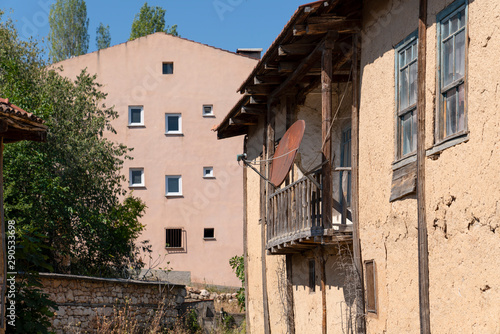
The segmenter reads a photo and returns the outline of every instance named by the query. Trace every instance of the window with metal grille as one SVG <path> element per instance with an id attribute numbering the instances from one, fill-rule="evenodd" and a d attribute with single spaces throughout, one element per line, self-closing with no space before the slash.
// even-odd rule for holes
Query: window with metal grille
<path id="1" fill-rule="evenodd" d="M 365 266 L 366 288 L 366 308 L 368 312 L 377 313 L 377 310 L 376 306 L 377 302 L 376 297 L 376 277 L 375 264 L 374 260 L 365 261 Z"/>
<path id="2" fill-rule="evenodd" d="M 170 228 L 166 229 L 166 243 L 165 247 L 168 248 L 182 248 L 182 229 L 179 228 L 169 229 Z"/>

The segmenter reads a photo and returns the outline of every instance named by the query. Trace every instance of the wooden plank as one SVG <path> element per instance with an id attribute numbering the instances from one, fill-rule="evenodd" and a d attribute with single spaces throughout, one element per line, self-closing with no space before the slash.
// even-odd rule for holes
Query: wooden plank
<path id="1" fill-rule="evenodd" d="M 257 96 L 252 95 L 249 99 L 249 104 L 252 105 L 266 105 L 267 103 L 267 97 L 265 96 Z"/>
<path id="2" fill-rule="evenodd" d="M 294 26 L 293 33 L 294 36 L 315 35 L 328 33 L 326 32 L 330 31 L 336 31 L 340 33 L 355 33 L 361 30 L 361 20 L 332 20 L 328 22 L 318 23 L 299 24 Z"/>
<path id="3" fill-rule="evenodd" d="M 284 79 L 284 77 L 283 76 L 275 75 L 258 75 L 254 77 L 254 83 L 255 85 L 264 84 L 280 84 Z"/>
<path id="4" fill-rule="evenodd" d="M 230 126 L 235 125 L 256 125 L 258 124 L 256 119 L 244 119 L 234 118 L 230 118 L 229 120 L 229 124 Z"/>
<path id="5" fill-rule="evenodd" d="M 261 256 L 262 284 L 263 306 L 264 326 L 264 330 L 265 334 L 271 334 L 270 328 L 269 307 L 268 297 L 266 267 L 266 239 L 266 215 L 267 195 L 266 182 L 260 177 L 260 211 L 261 233 Z M 263 131 L 263 152 L 262 159 L 265 159 L 266 145 L 266 137 L 267 131 Z M 266 170 L 265 164 L 261 163 L 260 166 L 260 172 L 263 176 Z"/>
<path id="6" fill-rule="evenodd" d="M 248 293 L 249 289 L 249 284 L 248 245 L 248 168 L 243 168 L 243 231 L 244 261 L 244 265 L 245 281 L 244 285 L 245 291 L 245 315 L 246 319 L 249 319 L 249 307 L 248 303 L 249 299 Z M 245 136 L 243 146 L 243 152 L 246 153 L 248 152 L 248 138 L 249 137 Z M 247 329 L 250 333 L 251 329 L 251 324 L 249 322 L 247 325 Z"/>
<path id="7" fill-rule="evenodd" d="M 327 334 L 327 316 L 326 293 L 326 264 L 324 251 L 322 246 L 320 246 L 319 249 L 319 258 L 321 277 L 321 281 L 322 303 L 322 332 L 323 334 Z"/>
<path id="8" fill-rule="evenodd" d="M 287 253 L 286 258 L 286 269 L 287 281 L 286 285 L 287 297 L 287 328 L 289 334 L 295 334 L 295 320 L 294 307 L 293 284 L 293 268 L 292 264 L 293 256 Z"/>
<path id="9" fill-rule="evenodd" d="M 430 319 L 429 286 L 429 269 L 427 229 L 426 220 L 425 178 L 425 160 L 426 156 L 425 149 L 425 116 L 426 106 L 425 99 L 426 87 L 425 83 L 426 73 L 426 50 L 427 20 L 427 0 L 420 0 L 419 7 L 419 13 L 418 36 L 419 34 L 417 65 L 418 69 L 417 80 L 418 84 L 417 107 L 417 195 L 418 217 L 418 251 L 419 283 L 420 334 L 431 334 Z"/>
<path id="10" fill-rule="evenodd" d="M 272 92 L 276 87 L 277 86 L 271 85 L 250 85 L 246 87 L 245 92 L 246 94 L 253 95 L 266 95 Z"/>
<path id="11" fill-rule="evenodd" d="M 393 171 L 393 175 L 392 179 L 391 190 L 390 202 L 394 201 L 403 197 L 409 194 L 415 193 L 416 189 L 417 171 L 417 165 L 415 161 L 409 164 L 397 169 Z"/>
<path id="12" fill-rule="evenodd" d="M 251 106 L 247 105 L 242 107 L 240 113 L 243 115 L 247 115 L 260 116 L 266 113 L 266 108 L 264 108 L 264 105 L 259 105 Z"/>
<path id="13" fill-rule="evenodd" d="M 332 86 L 333 64 L 333 56 L 332 51 L 334 44 L 333 35 L 329 34 L 330 38 L 325 39 L 324 43 L 324 47 L 322 51 L 322 72 L 321 76 L 322 86 L 322 158 L 323 163 L 322 168 L 322 186 L 323 184 L 322 195 L 323 199 L 322 206 L 322 226 L 325 228 L 330 228 L 332 223 L 332 198 L 333 194 L 332 183 L 332 141 L 329 132 L 330 124 L 332 120 L 332 112 L 333 108 L 332 103 Z"/>
<path id="14" fill-rule="evenodd" d="M 283 61 L 278 63 L 278 72 L 283 73 L 290 73 L 294 71 L 297 67 L 300 64 L 297 62 L 293 62 Z"/>
<path id="15" fill-rule="evenodd" d="M 314 50 L 316 45 L 314 44 L 290 44 L 286 45 L 280 45 L 278 49 L 278 55 L 281 56 L 300 56 L 309 54 Z"/>

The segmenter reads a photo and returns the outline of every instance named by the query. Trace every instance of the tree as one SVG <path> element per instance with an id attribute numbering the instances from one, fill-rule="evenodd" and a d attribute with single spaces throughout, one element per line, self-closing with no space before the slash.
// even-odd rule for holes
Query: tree
<path id="1" fill-rule="evenodd" d="M 179 36 L 177 29 L 177 25 L 173 25 L 172 27 L 167 26 L 165 29 L 165 16 L 166 10 L 158 6 L 152 7 L 148 6 L 146 1 L 145 4 L 141 7 L 140 12 L 136 14 L 133 22 L 130 36 L 129 40 L 133 40 L 137 38 L 158 32 L 164 32 L 171 35 L 175 36 Z"/>
<path id="2" fill-rule="evenodd" d="M 87 17 L 87 12 L 85 0 L 57 0 L 50 8 L 49 21 L 50 27 L 49 40 L 50 50 L 49 54 L 53 62 L 58 62 L 74 56 L 78 56 L 86 53 L 89 46 L 89 36 L 88 31 L 89 21 Z"/>
<path id="3" fill-rule="evenodd" d="M 110 30 L 109 25 L 104 26 L 102 22 L 100 24 L 96 30 L 96 45 L 98 50 L 99 50 L 110 47 L 111 41 Z"/>

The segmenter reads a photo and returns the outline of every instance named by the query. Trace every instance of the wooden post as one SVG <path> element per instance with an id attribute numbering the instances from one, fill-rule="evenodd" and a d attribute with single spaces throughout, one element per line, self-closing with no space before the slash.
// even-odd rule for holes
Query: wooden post
<path id="1" fill-rule="evenodd" d="M 332 87 L 333 65 L 333 52 L 334 42 L 333 38 L 325 38 L 324 47 L 322 55 L 321 73 L 322 105 L 322 136 L 323 150 L 322 159 L 323 163 L 322 170 L 322 216 L 323 228 L 327 229 L 332 228 L 332 187 L 332 156 L 331 135 L 329 134 L 329 130 L 332 119 Z"/>
<path id="2" fill-rule="evenodd" d="M 417 116 L 418 121 L 417 128 L 417 194 L 418 216 L 418 255 L 419 277 L 419 297 L 420 319 L 420 333 L 425 334 L 430 334 L 430 316 L 429 293 L 429 269 L 427 229 L 426 220 L 425 183 L 425 109 L 426 106 L 425 99 L 426 55 L 426 35 L 427 29 L 426 25 L 427 17 L 427 0 L 420 0 L 419 10 L 418 45 L 418 78 L 417 76 L 418 84 Z"/>
<path id="3" fill-rule="evenodd" d="M 3 271 L 2 276 L 1 299 L 1 308 L 0 333 L 5 333 L 6 327 L 6 300 L 7 272 L 7 249 L 5 227 L 4 206 L 4 196 L 3 165 L 4 137 L 3 139 L 3 135 L 0 139 L 0 208 L 1 230 L 1 253 L 3 265 L 2 268 Z"/>
<path id="4" fill-rule="evenodd" d="M 322 246 L 319 246 L 319 252 L 318 250 L 319 257 L 320 269 L 321 281 L 322 303 L 322 334 L 327 334 L 327 315 L 326 292 L 326 263 Z"/>
<path id="5" fill-rule="evenodd" d="M 351 171 L 351 204 L 353 228 L 353 248 L 354 264 L 356 269 L 358 281 L 356 285 L 356 297 L 359 301 L 356 304 L 356 329 L 357 333 L 365 333 L 365 320 L 364 285 L 359 230 L 359 109 L 360 87 L 360 35 L 356 33 L 353 37 L 353 49 L 352 62 L 353 66 L 352 83 L 352 92 L 351 137 L 351 160 L 352 164 Z"/>
<path id="6" fill-rule="evenodd" d="M 248 172 L 247 168 L 243 168 L 243 233 L 244 255 L 245 284 L 244 288 L 245 290 L 245 318 L 250 320 L 249 316 L 248 297 L 249 286 L 248 263 L 248 215 L 247 211 L 248 205 Z M 244 141 L 243 147 L 243 151 L 246 155 L 247 151 L 248 136 L 245 136 Z M 250 323 L 249 320 L 246 324 L 246 332 L 251 332 Z"/>

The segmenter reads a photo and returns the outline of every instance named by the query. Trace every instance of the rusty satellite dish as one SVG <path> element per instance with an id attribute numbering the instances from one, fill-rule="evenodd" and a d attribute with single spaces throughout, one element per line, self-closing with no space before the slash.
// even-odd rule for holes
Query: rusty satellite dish
<path id="1" fill-rule="evenodd" d="M 282 138 L 276 150 L 270 166 L 270 182 L 277 187 L 283 183 L 294 161 L 303 137 L 305 129 L 305 120 L 298 120 L 288 129 Z"/>

